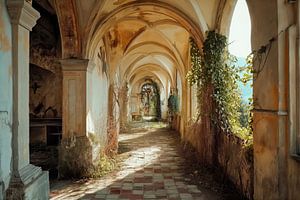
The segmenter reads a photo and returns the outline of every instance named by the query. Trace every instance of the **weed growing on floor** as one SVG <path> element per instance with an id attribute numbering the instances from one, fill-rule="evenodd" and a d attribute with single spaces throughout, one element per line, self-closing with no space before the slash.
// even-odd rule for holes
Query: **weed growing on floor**
<path id="1" fill-rule="evenodd" d="M 210 191 L 213 191 L 222 196 L 222 200 L 239 200 L 243 199 L 247 200 L 247 198 L 245 197 L 237 190 L 232 182 L 224 176 L 223 171 L 219 168 L 215 166 L 208 165 L 195 158 L 197 158 L 198 154 L 195 148 L 191 144 L 187 143 L 180 143 L 182 144 L 177 146 L 180 153 L 185 160 L 184 165 L 184 171 L 187 176 L 190 180 L 192 184 L 195 184 L 201 187 Z M 178 137 L 178 141 L 180 140 Z"/>
<path id="2" fill-rule="evenodd" d="M 117 163 L 116 159 L 108 156 L 102 153 L 98 162 L 96 166 L 96 168 L 93 174 L 92 173 L 92 178 L 98 178 L 103 176 L 111 172 L 117 168 Z"/>

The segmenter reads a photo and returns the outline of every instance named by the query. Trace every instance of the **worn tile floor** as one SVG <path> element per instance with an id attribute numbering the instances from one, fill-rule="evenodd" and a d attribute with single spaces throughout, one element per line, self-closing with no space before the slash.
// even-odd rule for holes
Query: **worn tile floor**
<path id="1" fill-rule="evenodd" d="M 140 128 L 135 127 L 131 133 L 121 134 L 119 140 L 120 152 L 118 156 L 121 161 L 121 166 L 119 170 L 107 175 L 99 180 L 77 181 L 78 182 L 64 181 L 59 181 L 51 185 L 51 200 L 71 200 L 76 199 L 87 200 L 116 199 L 125 200 L 148 199 L 164 199 L 175 200 L 180 199 L 185 200 L 190 199 L 209 200 L 220 199 L 217 195 L 204 189 L 199 188 L 195 185 L 188 183 L 191 181 L 184 176 L 184 160 L 177 151 L 176 140 L 176 132 L 169 131 L 168 129 Z"/>

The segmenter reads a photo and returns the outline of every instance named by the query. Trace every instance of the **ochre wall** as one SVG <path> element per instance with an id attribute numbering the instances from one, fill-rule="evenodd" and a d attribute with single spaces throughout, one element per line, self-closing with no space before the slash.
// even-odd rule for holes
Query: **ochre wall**
<path id="1" fill-rule="evenodd" d="M 228 178 L 245 197 L 252 199 L 253 195 L 253 150 L 251 147 L 247 148 L 244 145 L 242 140 L 234 135 L 221 132 L 216 133 L 208 132 L 205 124 L 201 123 L 197 123 L 190 127 L 187 131 L 187 135 L 184 141 L 192 145 L 197 151 L 198 155 L 197 159 L 201 161 L 205 165 L 215 166 L 220 172 Z"/>
<path id="2" fill-rule="evenodd" d="M 197 159 L 204 165 L 213 166 L 219 169 L 225 177 L 227 177 L 245 197 L 252 199 L 253 195 L 253 147 L 245 148 L 242 140 L 230 133 L 226 133 L 217 128 L 211 120 L 211 114 L 214 110 L 211 95 L 211 87 L 208 87 L 201 100 L 202 101 L 201 112 L 202 114 L 198 122 L 190 124 L 183 123 L 184 121 L 182 116 L 177 116 L 174 121 L 173 128 L 180 132 L 182 140 L 192 146 L 197 152 Z M 189 99 L 187 98 L 189 101 L 192 96 L 192 93 Z"/>
<path id="3" fill-rule="evenodd" d="M 263 58 L 267 58 L 263 70 L 259 73 L 254 81 L 254 107 L 255 105 L 254 119 L 254 199 L 299 199 L 300 177 L 300 162 L 296 162 L 290 155 L 290 138 L 291 134 L 289 128 L 289 109 L 288 102 L 291 101 L 288 96 L 289 50 L 296 51 L 296 49 L 290 49 L 288 45 L 288 36 L 289 26 L 296 23 L 296 18 L 297 14 L 296 9 L 297 4 L 292 4 L 282 0 L 272 1 L 270 0 L 266 1 L 254 0 L 248 2 L 252 24 L 252 48 L 256 50 L 269 43 L 270 39 L 276 39 L 272 43 L 270 51 L 268 55 L 265 54 Z M 254 64 L 255 71 L 259 71 L 259 61 L 256 60 Z M 297 52 L 292 52 L 296 55 Z M 268 11 L 273 10 L 273 12 Z"/>

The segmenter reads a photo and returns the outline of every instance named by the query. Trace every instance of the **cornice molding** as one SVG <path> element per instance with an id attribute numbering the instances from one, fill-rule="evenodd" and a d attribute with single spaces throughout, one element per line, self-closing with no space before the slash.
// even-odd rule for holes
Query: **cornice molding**
<path id="1" fill-rule="evenodd" d="M 93 68 L 94 64 L 88 59 L 63 59 L 58 61 L 61 63 L 62 69 L 64 71 L 89 71 L 89 67 L 92 66 Z"/>
<path id="2" fill-rule="evenodd" d="M 32 29 L 36 24 L 36 23 L 40 16 L 39 12 L 34 9 L 31 4 L 29 0 L 29 2 L 24 0 L 7 0 L 7 7 L 8 11 L 11 21 L 12 24 L 16 25 L 20 25 L 27 29 L 27 30 L 31 31 Z"/>

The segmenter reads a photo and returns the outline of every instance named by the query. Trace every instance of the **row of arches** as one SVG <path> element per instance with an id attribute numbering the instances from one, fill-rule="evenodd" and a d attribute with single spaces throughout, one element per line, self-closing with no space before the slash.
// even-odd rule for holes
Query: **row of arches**
<path id="1" fill-rule="evenodd" d="M 61 175 L 81 175 L 89 170 L 99 158 L 99 151 L 103 148 L 109 152 L 116 152 L 117 144 L 116 139 L 121 128 L 126 122 L 131 111 L 127 107 L 137 93 L 143 94 L 144 108 L 150 103 L 148 89 L 155 91 L 149 82 L 156 83 L 156 91 L 159 90 L 161 105 L 165 104 L 172 90 L 178 91 L 180 109 L 176 119 L 176 128 L 180 133 L 183 140 L 188 140 L 187 124 L 194 111 L 194 95 L 185 78 L 186 72 L 190 69 L 189 56 L 189 37 L 193 37 L 200 49 L 205 38 L 205 30 L 215 30 L 225 35 L 229 34 L 230 23 L 236 1 L 218 0 L 193 0 L 181 1 L 177 0 L 155 1 L 91 1 L 87 3 L 73 0 L 51 0 L 38 3 L 42 8 L 57 16 L 59 30 L 54 33 L 57 45 L 54 56 L 49 55 L 51 62 L 55 62 L 60 69 L 62 98 L 61 108 L 62 118 L 62 136 L 59 151 L 59 168 Z M 247 1 L 251 18 L 252 30 L 252 49 L 257 50 L 265 47 L 268 53 L 263 51 L 264 69 L 254 83 L 254 98 L 256 102 L 254 109 L 254 198 L 279 199 L 296 198 L 299 184 L 299 153 L 297 149 L 298 111 L 294 113 L 288 110 L 298 104 L 298 98 L 292 87 L 297 91 L 298 77 L 297 73 L 299 68 L 297 60 L 298 56 L 297 45 L 299 5 L 282 0 L 272 1 Z M 12 177 L 21 182 L 23 172 L 32 172 L 32 182 L 39 178 L 45 180 L 43 187 L 47 185 L 47 175 L 28 163 L 28 150 L 29 111 L 26 106 L 30 102 L 28 88 L 32 87 L 32 93 L 39 91 L 39 83 L 29 85 L 28 69 L 29 65 L 29 32 L 40 15 L 32 8 L 31 1 L 13 1 L 7 0 L 6 5 L 1 2 L 3 24 L 7 29 L 4 34 L 12 49 L 1 47 L 0 55 L 11 56 L 10 61 L 1 57 L 5 64 L 5 71 L 1 74 L 1 80 L 8 80 L 1 86 L 8 96 L 1 112 L 5 119 L 1 121 L 5 133 L 0 136 L 1 148 L 0 155 L 1 170 L 0 177 L 1 191 L 8 191 L 9 196 L 22 189 L 7 184 Z M 260 65 L 259 60 L 254 60 L 254 66 L 257 70 Z M 11 144 L 11 151 L 5 151 L 7 145 L 2 142 Z M 147 115 L 152 115 L 154 111 L 147 110 Z M 160 116 L 164 117 L 164 107 Z M 12 128 L 6 128 L 10 123 Z M 39 65 L 31 60 L 32 64 Z M 108 151 L 106 146 L 111 146 Z M 32 52 L 38 54 L 42 52 Z"/>
<path id="2" fill-rule="evenodd" d="M 192 96 L 194 96 L 185 79 L 185 75 L 189 67 L 189 48 L 188 41 L 189 37 L 194 37 L 201 48 L 204 38 L 203 33 L 209 28 L 202 23 L 200 27 L 195 25 L 195 19 L 198 22 L 203 22 L 204 15 L 199 8 L 199 2 L 189 0 L 188 4 L 197 13 L 193 19 L 179 11 L 177 6 L 171 7 L 167 4 L 144 2 L 136 4 L 128 3 L 112 12 L 104 19 L 99 20 L 101 16 L 95 13 L 95 17 L 89 19 L 89 27 L 84 32 L 89 36 L 81 39 L 78 22 L 73 24 L 72 30 L 78 30 L 78 37 L 75 33 L 74 39 L 79 41 L 71 46 L 66 45 L 62 47 L 64 52 L 71 52 L 77 49 L 77 54 L 72 55 L 64 54 L 63 57 L 85 57 L 90 59 L 96 66 L 100 65 L 98 71 L 105 72 L 105 76 L 106 87 L 113 88 L 108 90 L 108 99 L 104 96 L 95 98 L 93 105 L 99 103 L 95 100 L 102 97 L 104 105 L 108 105 L 107 115 L 114 119 L 116 124 L 120 113 L 121 124 L 126 124 L 131 115 L 138 110 L 130 106 L 128 110 L 128 104 L 135 104 L 134 98 L 141 93 L 140 87 L 145 84 L 147 79 L 156 80 L 160 88 L 163 99 L 160 99 L 165 106 L 162 116 L 166 117 L 166 111 L 167 99 L 172 88 L 177 88 L 181 104 L 178 124 L 176 126 L 184 138 L 186 130 L 185 124 L 195 111 L 192 106 Z M 221 1 L 218 5 L 218 10 L 216 16 L 217 20 L 214 26 L 222 33 L 228 35 L 230 21 L 234 8 L 236 2 L 225 3 L 227 1 Z M 88 114 L 91 124 L 97 124 L 98 120 L 94 120 L 91 116 L 96 114 Z M 118 97 L 127 96 L 127 100 L 119 102 Z M 109 3 L 104 3 L 99 7 L 104 8 L 109 7 Z M 89 133 L 96 133 L 95 128 L 91 128 Z M 123 96 L 114 94 L 122 90 Z M 89 113 L 93 113 L 93 106 L 90 106 Z M 96 92 L 97 85 L 92 91 Z M 93 92 L 89 94 L 93 97 Z M 62 30 L 67 27 L 61 27 Z M 61 39 L 64 40 L 63 34 Z M 117 102 L 116 106 L 112 105 Z"/>

